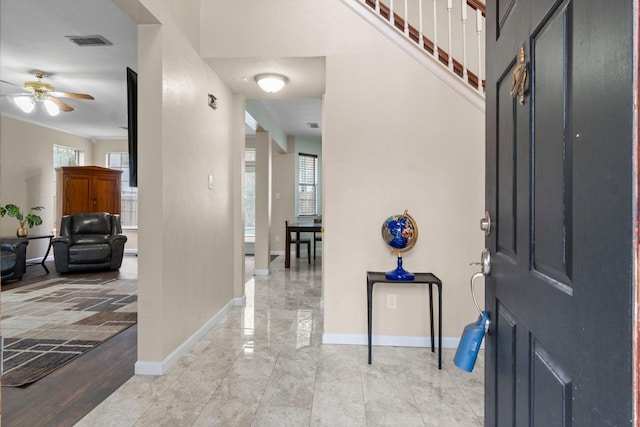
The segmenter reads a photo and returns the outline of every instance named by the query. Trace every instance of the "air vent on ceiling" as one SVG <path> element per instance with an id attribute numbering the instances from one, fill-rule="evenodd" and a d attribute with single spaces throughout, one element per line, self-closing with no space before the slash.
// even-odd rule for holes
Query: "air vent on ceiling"
<path id="1" fill-rule="evenodd" d="M 307 123 L 307 124 L 310 128 L 315 129 L 319 128 L 319 127 L 318 123 L 312 122 L 311 123 Z"/>
<path id="2" fill-rule="evenodd" d="M 98 35 L 90 35 L 88 36 L 64 36 L 77 45 L 82 47 L 89 46 L 110 46 L 113 44 L 102 36 Z"/>

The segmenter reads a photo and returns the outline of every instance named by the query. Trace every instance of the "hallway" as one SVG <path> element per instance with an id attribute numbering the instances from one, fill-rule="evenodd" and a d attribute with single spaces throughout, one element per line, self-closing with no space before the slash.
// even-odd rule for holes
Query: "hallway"
<path id="1" fill-rule="evenodd" d="M 473 374 L 463 372 L 453 366 L 453 349 L 443 349 L 443 370 L 437 370 L 437 355 L 423 348 L 374 347 L 374 365 L 367 365 L 367 346 L 341 345 L 322 345 L 321 258 L 315 263 L 296 262 L 286 271 L 282 255 L 273 261 L 270 276 L 255 276 L 246 285 L 247 302 L 245 307 L 235 307 L 162 377 L 134 376 L 76 425 L 81 426 L 349 426 L 425 426 L 478 427 L 483 425 L 483 359 L 481 355 Z"/>

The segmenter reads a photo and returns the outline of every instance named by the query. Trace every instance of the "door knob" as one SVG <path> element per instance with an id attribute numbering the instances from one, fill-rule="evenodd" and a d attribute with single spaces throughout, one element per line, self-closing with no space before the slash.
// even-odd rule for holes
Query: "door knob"
<path id="1" fill-rule="evenodd" d="M 491 257 L 490 252 L 488 248 L 484 248 L 481 254 L 481 262 L 480 260 L 481 271 L 484 276 L 489 275 L 491 270 Z"/>
<path id="2" fill-rule="evenodd" d="M 491 232 L 491 216 L 489 212 L 490 211 L 485 211 L 485 216 L 480 221 L 480 229 L 485 232 L 485 236 L 489 236 Z"/>
<path id="3" fill-rule="evenodd" d="M 483 315 L 483 311 L 480 307 L 476 299 L 474 288 L 475 280 L 481 277 L 489 276 L 491 269 L 491 257 L 489 249 L 485 247 L 481 254 L 481 259 L 479 263 L 477 262 L 472 263 L 469 265 L 480 265 L 481 271 L 474 274 L 471 278 L 470 284 L 472 296 L 476 307 L 481 315 Z"/>

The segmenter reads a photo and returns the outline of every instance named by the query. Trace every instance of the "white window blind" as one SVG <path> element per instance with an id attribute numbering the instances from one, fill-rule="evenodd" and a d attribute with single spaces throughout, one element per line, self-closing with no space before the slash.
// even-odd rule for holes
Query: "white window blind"
<path id="1" fill-rule="evenodd" d="M 317 215 L 317 196 L 318 160 L 316 155 L 300 153 L 298 159 L 298 202 L 299 210 L 298 215 L 302 216 L 309 215 Z"/>
<path id="2" fill-rule="evenodd" d="M 129 156 L 127 152 L 109 152 L 107 155 L 107 167 L 109 168 L 123 171 L 121 178 L 121 225 L 127 227 L 132 227 L 137 226 L 137 213 L 138 187 L 129 187 Z"/>
<path id="3" fill-rule="evenodd" d="M 53 211 L 52 213 L 54 226 L 57 227 L 58 218 L 56 218 L 57 206 L 56 207 L 57 199 L 56 195 L 57 183 L 56 185 L 57 175 L 56 168 L 64 166 L 82 166 L 84 163 L 84 152 L 73 148 L 53 144 L 53 202 Z"/>

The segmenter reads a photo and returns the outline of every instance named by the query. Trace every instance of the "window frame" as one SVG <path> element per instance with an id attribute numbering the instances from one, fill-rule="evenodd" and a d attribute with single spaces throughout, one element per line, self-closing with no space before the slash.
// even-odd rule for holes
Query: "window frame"
<path id="1" fill-rule="evenodd" d="M 52 162 L 53 168 L 53 211 L 52 215 L 53 221 L 53 230 L 57 230 L 57 221 L 59 220 L 56 216 L 58 211 L 57 206 L 57 173 L 56 169 L 59 167 L 72 166 L 84 166 L 85 162 L 85 151 L 72 147 L 65 146 L 60 144 L 53 144 Z M 58 162 L 59 158 L 56 152 L 58 149 L 62 149 L 68 152 L 73 152 L 75 164 L 63 164 Z"/>
<path id="2" fill-rule="evenodd" d="M 298 180 L 297 198 L 298 206 L 297 213 L 298 217 L 314 217 L 318 215 L 318 189 L 319 185 L 318 180 L 318 167 L 319 169 L 318 155 L 314 154 L 298 152 L 298 169 L 297 167 Z M 312 208 L 307 208 L 308 203 L 312 203 Z M 304 196 L 309 193 L 312 193 L 312 197 Z M 303 191 L 303 187 L 311 190 L 309 191 Z M 311 179 L 306 179 L 311 176 Z"/>
<path id="3" fill-rule="evenodd" d="M 139 192 L 137 187 L 131 187 L 128 185 L 129 181 L 129 153 L 120 151 L 111 151 L 106 153 L 105 158 L 105 163 L 107 168 L 123 171 L 121 182 L 121 213 L 122 229 L 137 230 L 138 226 L 137 220 L 138 218 L 138 208 Z M 133 209 L 129 210 L 126 210 L 126 212 L 132 212 L 131 214 L 135 219 L 135 224 L 129 224 L 124 220 L 128 218 L 125 213 L 125 208 L 125 206 L 132 204 Z M 120 155 L 120 165 L 111 165 L 111 155 Z M 128 197 L 133 197 L 130 199 L 125 199 Z M 126 163 L 126 166 L 121 166 L 125 163 Z"/>

